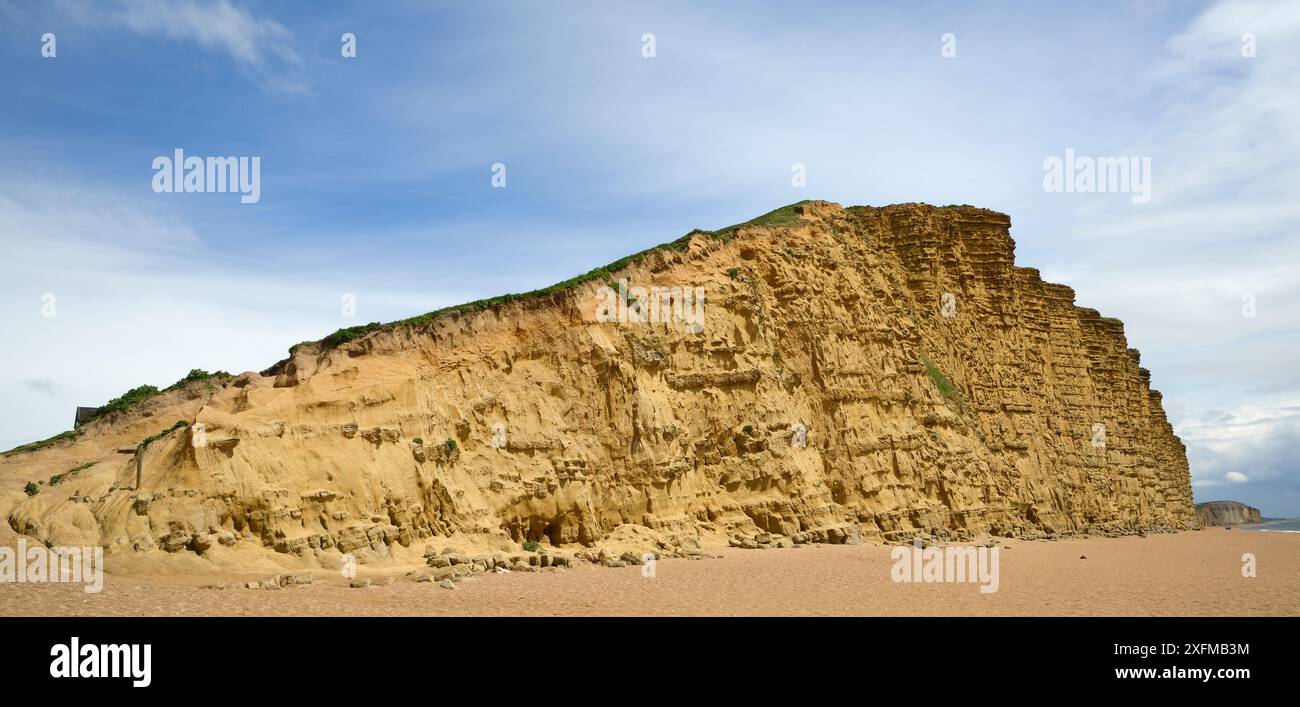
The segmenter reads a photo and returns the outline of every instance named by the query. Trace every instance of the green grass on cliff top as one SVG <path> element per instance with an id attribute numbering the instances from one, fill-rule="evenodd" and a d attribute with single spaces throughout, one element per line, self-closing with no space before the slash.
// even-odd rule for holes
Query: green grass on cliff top
<path id="1" fill-rule="evenodd" d="M 640 261 L 649 254 L 659 251 L 684 252 L 693 238 L 697 235 L 729 240 L 739 228 L 750 226 L 782 227 L 796 225 L 800 220 L 795 208 L 809 201 L 805 200 L 784 206 L 745 222 L 712 231 L 694 229 L 676 240 L 653 247 L 545 288 L 518 294 L 507 294 L 444 308 L 406 319 L 385 323 L 377 322 L 339 329 L 317 342 L 302 342 L 290 348 L 291 353 L 300 346 L 316 343 L 326 350 L 362 337 L 372 332 L 426 324 L 452 312 L 479 312 L 517 301 L 539 298 L 570 290 L 590 281 L 609 282 L 613 275 Z"/>
<path id="2" fill-rule="evenodd" d="M 69 430 L 45 439 L 18 446 L 1 454 L 6 457 L 21 453 L 35 451 L 51 446 L 61 441 L 73 439 L 80 435 L 80 430 Z"/>

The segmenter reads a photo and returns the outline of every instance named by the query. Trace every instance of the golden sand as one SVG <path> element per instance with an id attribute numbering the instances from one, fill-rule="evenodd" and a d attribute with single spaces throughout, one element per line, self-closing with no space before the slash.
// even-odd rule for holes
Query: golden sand
<path id="1" fill-rule="evenodd" d="M 84 594 L 78 585 L 0 584 L 0 615 L 148 615 L 497 616 L 526 615 L 715 616 L 752 615 L 1300 615 L 1300 534 L 1211 529 L 1141 538 L 1092 538 L 1051 541 L 1005 541 L 999 544 L 999 587 L 995 593 L 980 593 L 977 583 L 893 583 L 889 546 L 809 546 L 787 549 L 718 551 L 720 559 L 662 559 L 655 564 L 653 577 L 644 576 L 644 567 L 607 568 L 584 564 L 574 569 L 534 573 L 485 574 L 461 581 L 454 591 L 406 577 L 409 567 L 361 571 L 378 582 L 370 588 L 351 588 L 339 574 L 318 572 L 314 584 L 283 589 L 204 589 L 203 585 L 263 580 L 265 576 L 174 575 L 170 576 L 107 576 L 102 594 Z M 1256 577 L 1243 577 L 1243 554 L 1256 556 Z"/>

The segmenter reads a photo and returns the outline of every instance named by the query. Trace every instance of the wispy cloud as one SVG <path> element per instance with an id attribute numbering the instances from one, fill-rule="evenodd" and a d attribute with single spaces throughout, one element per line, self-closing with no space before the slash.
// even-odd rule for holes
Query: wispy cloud
<path id="1" fill-rule="evenodd" d="M 142 36 L 156 36 L 179 42 L 192 42 L 206 49 L 225 52 L 267 89 L 299 93 L 306 89 L 302 57 L 296 52 L 294 34 L 280 23 L 270 19 L 258 17 L 226 0 L 116 0 L 104 5 L 62 1 L 61 5 L 70 17 L 82 23 L 121 28 Z"/>
<path id="2" fill-rule="evenodd" d="M 46 395 L 56 395 L 65 392 L 64 387 L 55 378 L 46 377 L 44 378 L 28 378 L 20 381 L 20 385 L 27 390 Z"/>

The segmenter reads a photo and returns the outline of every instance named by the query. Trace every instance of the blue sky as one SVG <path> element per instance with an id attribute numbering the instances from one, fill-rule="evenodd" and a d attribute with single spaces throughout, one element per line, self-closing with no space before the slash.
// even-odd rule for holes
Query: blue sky
<path id="1" fill-rule="evenodd" d="M 259 370 L 282 357 L 288 346 L 355 323 L 396 319 L 466 300 L 544 286 L 698 228 L 722 227 L 805 197 L 874 205 L 911 201 L 977 204 L 1012 214 L 1018 262 L 1077 289 L 1080 304 L 1122 319 L 1190 452 L 1197 499 L 1239 498 L 1273 515 L 1300 516 L 1300 281 L 1300 4 L 1284 2 L 1101 2 L 1069 7 L 1027 2 L 761 3 L 687 2 L 237 2 L 216 1 L 0 2 L 0 245 L 0 313 L 8 335 L 0 353 L 0 449 L 68 429 L 75 404 L 97 404 L 141 383 L 169 384 L 191 369 Z M 151 161 L 179 147 L 192 155 L 260 155 L 262 200 L 246 205 L 232 194 L 155 194 Z M 1042 161 L 1069 148 L 1080 154 L 1150 156 L 1154 198 L 1139 206 L 1126 194 L 1045 193 Z M 491 164 L 506 164 L 508 188 L 491 188 Z M 356 59 L 339 55 L 344 32 L 357 35 Z M 342 294 L 356 294 L 356 320 L 341 317 Z M 793 163 L 807 165 L 807 188 L 790 185 Z M 57 317 L 41 317 L 44 293 L 56 295 Z M 43 58 L 41 36 L 55 33 L 57 56 Z M 956 35 L 956 57 L 940 54 L 944 33 Z M 1244 33 L 1256 35 L 1256 56 L 1241 55 Z M 646 32 L 655 34 L 655 57 L 641 55 Z M 1256 317 L 1241 316 L 1245 295 L 1255 297 Z"/>

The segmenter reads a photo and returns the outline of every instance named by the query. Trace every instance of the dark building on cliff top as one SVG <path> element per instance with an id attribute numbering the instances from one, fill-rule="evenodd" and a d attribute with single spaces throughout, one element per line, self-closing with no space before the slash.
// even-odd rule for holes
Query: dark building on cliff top
<path id="1" fill-rule="evenodd" d="M 74 429 L 81 426 L 85 422 L 91 419 L 99 409 L 98 407 L 85 407 L 77 406 L 76 411 L 74 425 Z"/>

